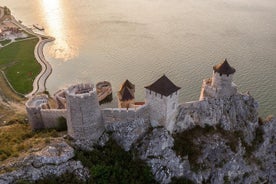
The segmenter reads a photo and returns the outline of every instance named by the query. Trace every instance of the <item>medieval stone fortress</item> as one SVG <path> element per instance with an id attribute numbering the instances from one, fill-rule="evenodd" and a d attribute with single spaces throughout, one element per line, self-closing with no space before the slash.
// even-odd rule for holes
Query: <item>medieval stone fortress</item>
<path id="1" fill-rule="evenodd" d="M 114 124 L 122 122 L 130 122 L 137 121 L 149 122 L 152 127 L 162 126 L 166 128 L 169 132 L 173 132 L 179 126 L 183 128 L 188 127 L 191 122 L 196 123 L 193 116 L 192 118 L 190 113 L 185 116 L 184 120 L 180 122 L 176 120 L 179 116 L 179 112 L 180 106 L 192 109 L 197 106 L 198 107 L 205 103 L 206 99 L 214 98 L 213 99 L 229 97 L 237 94 L 237 87 L 232 81 L 235 70 L 225 59 L 225 61 L 213 67 L 213 74 L 212 78 L 203 80 L 202 89 L 199 101 L 189 102 L 179 105 L 178 101 L 179 91 L 180 87 L 177 86 L 164 75 L 152 84 L 145 87 L 145 102 L 136 102 L 134 97 L 135 87 L 130 81 L 126 80 L 122 85 L 118 93 L 118 108 L 101 108 L 99 104 L 98 94 L 96 88 L 93 84 L 78 84 L 71 86 L 67 89 L 59 90 L 55 95 L 56 108 L 51 108 L 49 104 L 47 95 L 39 95 L 31 97 L 26 103 L 26 108 L 31 126 L 34 130 L 39 129 L 57 127 L 59 117 L 64 117 L 67 121 L 68 135 L 76 140 L 82 140 L 96 142 L 105 130 L 105 127 L 109 124 Z"/>

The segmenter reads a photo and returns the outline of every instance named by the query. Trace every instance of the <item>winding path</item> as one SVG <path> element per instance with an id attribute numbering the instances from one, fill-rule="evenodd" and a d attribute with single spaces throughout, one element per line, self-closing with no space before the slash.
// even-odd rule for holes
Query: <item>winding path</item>
<path id="1" fill-rule="evenodd" d="M 39 42 L 37 44 L 35 48 L 34 53 L 36 59 L 42 67 L 42 69 L 40 73 L 36 77 L 33 83 L 33 91 L 28 94 L 24 96 L 28 97 L 28 98 L 39 92 L 44 92 L 46 89 L 46 81 L 52 72 L 52 68 L 48 61 L 46 60 L 43 52 L 43 48 L 45 44 L 49 42 L 54 41 L 54 38 L 52 37 L 47 36 L 43 36 L 39 34 L 35 33 L 29 28 L 21 24 L 14 19 L 16 18 L 14 18 L 10 21 L 19 27 L 23 30 L 30 34 L 37 36 L 39 38 Z"/>

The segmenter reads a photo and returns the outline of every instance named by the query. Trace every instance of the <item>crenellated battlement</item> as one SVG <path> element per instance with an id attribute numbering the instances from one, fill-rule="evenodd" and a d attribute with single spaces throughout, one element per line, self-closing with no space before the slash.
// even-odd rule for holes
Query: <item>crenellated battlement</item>
<path id="1" fill-rule="evenodd" d="M 67 121 L 68 135 L 77 140 L 89 142 L 93 143 L 98 140 L 101 135 L 105 131 L 105 127 L 111 124 L 122 123 L 130 123 L 136 120 L 141 120 L 151 124 L 151 126 L 163 126 L 171 133 L 174 129 L 176 120 L 180 109 L 186 109 L 191 115 L 183 116 L 185 121 L 180 126 L 186 126 L 193 119 L 198 119 L 197 114 L 193 114 L 193 109 L 202 108 L 207 108 L 204 100 L 207 98 L 219 99 L 220 98 L 227 98 L 237 93 L 237 87 L 232 81 L 235 69 L 230 66 L 226 60 L 222 63 L 213 67 L 214 70 L 212 78 L 203 80 L 201 93 L 199 101 L 189 102 L 179 105 L 178 99 L 180 87 L 177 86 L 164 75 L 156 81 L 150 85 L 145 87 L 145 102 L 135 102 L 134 94 L 135 86 L 127 80 L 122 86 L 118 95 L 118 108 L 107 108 L 101 109 L 99 103 L 99 98 L 96 87 L 91 83 L 85 83 L 73 85 L 65 89 L 60 90 L 55 93 L 55 101 L 57 105 L 57 109 L 51 109 L 48 103 L 48 99 L 47 95 L 34 96 L 26 102 L 26 107 L 31 125 L 33 129 L 50 128 L 57 126 L 59 117 L 64 117 Z M 106 82 L 111 88 L 111 84 Z"/>
<path id="2" fill-rule="evenodd" d="M 88 96 L 95 95 L 97 95 L 97 93 L 96 89 L 93 84 L 90 84 L 86 83 L 86 84 L 83 83 L 81 84 L 74 85 L 68 88 L 65 92 L 68 96 L 73 97 L 84 98 Z"/>
<path id="3" fill-rule="evenodd" d="M 143 118 L 147 120 L 149 119 L 149 114 L 148 107 L 147 105 L 143 105 L 136 108 L 106 108 L 101 110 L 104 121 L 107 125 L 107 123 L 124 122 L 129 122 L 136 119 L 141 118 Z"/>

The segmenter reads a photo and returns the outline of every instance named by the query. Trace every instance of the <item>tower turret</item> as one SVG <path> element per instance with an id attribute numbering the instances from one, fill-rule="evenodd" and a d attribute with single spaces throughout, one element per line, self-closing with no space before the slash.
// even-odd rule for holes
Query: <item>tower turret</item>
<path id="1" fill-rule="evenodd" d="M 66 95 L 67 113 L 67 120 L 68 134 L 73 138 L 79 140 L 86 140 L 94 142 L 101 136 L 104 130 L 104 126 L 98 100 L 96 89 L 93 84 L 80 84 L 69 87 L 66 91 Z"/>
<path id="2" fill-rule="evenodd" d="M 156 125 L 161 125 L 167 128 L 167 130 L 172 131 L 174 127 L 175 117 L 178 105 L 178 95 L 179 97 L 178 90 L 181 88 L 172 83 L 164 74 L 162 77 L 157 80 L 157 81 L 150 85 L 145 87 L 146 89 L 146 102 L 149 106 L 149 111 L 151 124 Z"/>
<path id="3" fill-rule="evenodd" d="M 236 70 L 232 67 L 231 67 L 228 62 L 226 58 L 223 62 L 214 66 L 213 67 L 213 74 L 212 78 L 203 80 L 202 91 L 201 90 L 200 100 L 202 100 L 207 97 L 212 97 L 216 98 L 225 97 L 231 96 L 237 93 L 237 89 L 236 85 L 232 82 L 233 78 L 233 76 Z"/>

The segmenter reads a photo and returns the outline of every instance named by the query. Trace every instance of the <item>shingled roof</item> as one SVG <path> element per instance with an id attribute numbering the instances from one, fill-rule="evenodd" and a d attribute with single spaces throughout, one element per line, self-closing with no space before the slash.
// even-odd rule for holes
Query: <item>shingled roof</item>
<path id="1" fill-rule="evenodd" d="M 133 84 L 127 79 L 122 85 L 120 91 L 127 87 L 127 88 L 135 90 L 135 85 Z"/>
<path id="2" fill-rule="evenodd" d="M 126 80 L 121 86 L 120 90 L 118 92 L 118 96 L 121 101 L 126 101 L 134 99 L 135 85 L 133 84 L 128 80 Z"/>
<path id="3" fill-rule="evenodd" d="M 213 66 L 213 70 L 216 72 L 220 73 L 221 74 L 225 74 L 227 75 L 235 73 L 236 70 L 232 67 L 231 67 L 227 61 L 227 59 L 225 59 L 224 62 L 217 65 Z"/>
<path id="4" fill-rule="evenodd" d="M 125 87 L 120 93 L 121 97 L 120 100 L 122 101 L 126 101 L 134 99 L 134 95 L 128 87 Z"/>
<path id="5" fill-rule="evenodd" d="M 162 95 L 167 96 L 168 96 L 177 91 L 181 88 L 177 86 L 174 83 L 166 77 L 166 75 L 163 75 L 162 77 L 157 80 L 157 81 L 150 85 L 145 87 L 147 89 L 155 92 Z"/>

